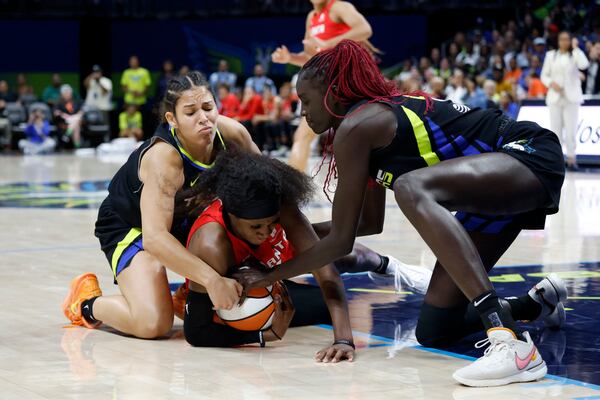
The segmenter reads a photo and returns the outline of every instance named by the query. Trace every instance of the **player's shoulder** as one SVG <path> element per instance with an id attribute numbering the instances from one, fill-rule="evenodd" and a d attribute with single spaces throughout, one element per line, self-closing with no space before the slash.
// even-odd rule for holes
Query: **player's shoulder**
<path id="1" fill-rule="evenodd" d="M 337 0 L 339 1 L 334 1 L 330 8 L 330 12 L 343 12 L 347 10 L 351 10 L 355 9 L 354 5 L 351 3 L 347 1 L 343 1 Z"/>
<path id="2" fill-rule="evenodd" d="M 372 102 L 363 104 L 351 110 L 346 116 L 338 129 L 338 133 L 350 135 L 355 131 L 366 132 L 380 132 L 395 126 L 396 122 L 396 117 L 394 111 L 389 105 L 379 102 Z"/>
<path id="3" fill-rule="evenodd" d="M 217 122 L 217 127 L 225 142 L 227 143 L 231 143 L 245 150 L 257 152 L 257 150 L 247 129 L 239 122 L 223 115 L 220 115 Z"/>
<path id="4" fill-rule="evenodd" d="M 145 151 L 140 163 L 140 175 L 145 178 L 149 175 L 160 175 L 169 179 L 173 179 L 177 176 L 183 174 L 183 161 L 177 150 L 171 145 L 163 140 L 155 139 L 155 142 Z"/>

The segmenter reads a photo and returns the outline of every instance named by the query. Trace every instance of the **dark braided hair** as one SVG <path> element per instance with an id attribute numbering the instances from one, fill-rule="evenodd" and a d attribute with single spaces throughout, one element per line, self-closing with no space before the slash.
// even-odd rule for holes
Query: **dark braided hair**
<path id="1" fill-rule="evenodd" d="M 351 40 L 341 40 L 335 47 L 319 52 L 305 64 L 300 72 L 298 80 L 320 78 L 326 86 L 325 95 L 323 101 L 325 108 L 330 115 L 342 119 L 348 115 L 339 115 L 332 111 L 327 102 L 328 96 L 332 96 L 335 100 L 345 106 L 350 106 L 362 100 L 368 100 L 367 104 L 381 101 L 401 103 L 402 100 L 397 101 L 393 98 L 403 95 L 394 81 L 387 80 L 380 71 L 370 52 L 360 44 Z M 316 174 L 320 172 L 328 156 L 331 156 L 327 169 L 327 175 L 322 189 L 327 197 L 331 202 L 330 192 L 331 181 L 337 179 L 337 169 L 332 150 L 335 131 L 331 129 L 328 134 L 323 158 L 317 169 Z M 431 98 L 428 94 L 419 91 L 410 93 L 409 95 L 423 97 L 426 102 L 426 110 L 430 109 L 432 102 Z M 362 106 L 353 111 L 358 112 Z"/>
<path id="2" fill-rule="evenodd" d="M 184 91 L 197 87 L 204 87 L 210 92 L 211 90 L 210 86 L 204 74 L 195 70 L 193 70 L 184 75 L 178 75 L 172 78 L 168 81 L 167 88 L 161 103 L 161 108 L 160 113 L 162 122 L 165 122 L 165 113 L 168 112 L 175 114 L 176 104 Z"/>
<path id="3" fill-rule="evenodd" d="M 310 201 L 314 192 L 314 186 L 309 176 L 300 172 L 280 161 L 257 154 L 245 152 L 228 143 L 228 149 L 218 155 L 212 168 L 202 172 L 194 186 L 178 195 L 176 200 L 177 208 L 176 213 L 182 216 L 181 200 L 186 198 L 185 213 L 195 218 L 216 198 L 221 199 L 224 204 L 229 204 L 238 209 L 243 209 L 245 204 L 259 197 L 271 196 L 280 198 L 282 204 L 301 206 Z"/>

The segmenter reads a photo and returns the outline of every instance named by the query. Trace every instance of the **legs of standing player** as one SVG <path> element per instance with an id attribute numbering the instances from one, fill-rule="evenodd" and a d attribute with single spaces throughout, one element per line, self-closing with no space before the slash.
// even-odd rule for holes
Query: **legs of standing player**
<path id="1" fill-rule="evenodd" d="M 288 164 L 302 172 L 306 172 L 312 143 L 318 136 L 311 130 L 307 123 L 305 118 L 303 117 L 293 137 L 293 143 L 289 157 Z"/>

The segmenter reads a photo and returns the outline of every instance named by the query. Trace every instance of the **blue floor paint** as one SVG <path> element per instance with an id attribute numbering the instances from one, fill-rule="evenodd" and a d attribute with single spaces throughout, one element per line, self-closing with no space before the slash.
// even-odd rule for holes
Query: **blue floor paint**
<path id="1" fill-rule="evenodd" d="M 556 331 L 545 328 L 541 321 L 521 325 L 524 329 L 528 330 L 547 364 L 549 373 L 546 377 L 561 384 L 572 384 L 600 391 L 600 262 L 586 262 L 585 263 L 561 264 L 552 265 L 551 271 L 561 274 L 568 287 L 570 297 L 598 297 L 598 300 L 567 300 L 564 306 L 573 310 L 567 312 L 567 321 L 563 329 Z M 370 319 L 371 332 L 354 332 L 355 337 L 367 337 L 390 346 L 394 344 L 394 335 L 399 326 L 402 332 L 414 331 L 423 298 L 423 295 L 411 294 L 395 301 L 394 295 L 389 295 L 390 301 L 386 303 L 371 304 L 371 315 L 365 317 Z M 541 265 L 503 267 L 500 271 L 492 271 L 491 277 L 502 275 L 518 274 L 523 280 L 511 282 L 494 282 L 495 288 L 500 296 L 518 296 L 524 294 L 542 278 L 528 275 L 546 272 Z M 416 345 L 410 346 L 416 349 L 468 360 L 473 360 L 481 355 L 483 350 L 474 348 L 474 343 L 485 337 L 483 333 L 470 336 L 459 343 L 445 350 L 432 349 Z M 372 289 L 377 288 L 365 274 L 344 274 L 343 279 L 347 289 L 355 288 Z M 349 302 L 361 300 L 362 292 L 346 291 Z M 330 325 L 318 325 L 325 329 L 331 329 Z M 172 291 L 180 284 L 171 284 Z"/>
<path id="2" fill-rule="evenodd" d="M 548 366 L 549 373 L 548 378 L 559 383 L 577 385 L 600 391 L 600 262 L 586 262 L 558 264 L 552 265 L 550 270 L 562 275 L 568 287 L 570 297 L 581 298 L 598 298 L 598 300 L 567 300 L 564 306 L 573 310 L 567 312 L 567 321 L 563 329 L 556 331 L 545 328 L 541 321 L 520 325 L 529 331 Z M 371 312 L 364 318 L 370 318 L 371 332 L 354 332 L 355 337 L 364 337 L 379 341 L 388 346 L 393 345 L 395 332 L 399 326 L 402 332 L 414 332 L 423 296 L 416 294 L 411 294 L 397 300 L 393 295 L 389 295 L 390 300 L 386 303 L 371 304 Z M 519 275 L 523 280 L 511 282 L 495 282 L 495 288 L 500 296 L 518 296 L 524 294 L 542 278 L 529 275 L 547 272 L 542 265 L 505 266 L 499 271 L 492 271 L 491 277 L 503 275 Z M 468 360 L 473 360 L 481 355 L 483 350 L 474 348 L 474 343 L 485 337 L 483 333 L 470 336 L 454 346 L 445 350 L 433 349 L 415 345 L 410 346 L 416 349 Z M 347 288 L 377 289 L 366 274 L 344 274 L 343 279 Z M 361 301 L 364 292 L 347 291 L 348 302 Z M 173 291 L 181 284 L 175 283 L 170 285 Z M 330 325 L 318 325 L 322 328 L 331 329 Z"/>
<path id="3" fill-rule="evenodd" d="M 549 271 L 562 273 L 570 291 L 569 298 L 564 305 L 571 310 L 567 312 L 567 322 L 561 331 L 546 330 L 541 322 L 523 325 L 530 333 L 548 366 L 549 372 L 548 378 L 561 384 L 573 384 L 600 391 L 600 262 L 581 262 L 542 265 L 497 266 L 492 273 L 496 290 L 500 296 L 517 296 L 525 294 L 541 277 L 531 275 Z M 369 332 L 355 332 L 355 337 L 368 337 L 382 343 L 372 343 L 370 347 L 396 346 L 395 336 L 400 332 L 405 335 L 400 338 L 416 349 L 471 360 L 481 355 L 483 349 L 474 349 L 473 344 L 484 337 L 482 333 L 473 335 L 447 350 L 432 349 L 414 345 L 414 333 L 423 296 L 416 294 L 408 294 L 402 298 L 392 295 L 377 297 L 383 302 L 370 304 L 370 312 L 362 317 L 368 320 Z M 17 183 L 0 185 L 0 207 L 89 208 L 97 208 L 106 195 L 109 180 L 79 182 Z M 0 249 L 0 254 L 57 251 L 73 251 L 92 248 L 97 245 L 68 245 L 58 246 Z M 342 275 L 347 289 L 378 289 L 365 273 Z M 350 302 L 362 302 L 367 293 L 348 290 L 347 295 Z M 328 208 L 331 204 L 322 201 L 309 204 L 315 208 Z M 170 290 L 176 290 L 180 283 L 173 283 Z M 600 399 L 600 395 L 578 399 Z M 395 204 L 388 204 L 388 208 L 396 208 Z M 328 330 L 332 327 L 322 326 Z"/>

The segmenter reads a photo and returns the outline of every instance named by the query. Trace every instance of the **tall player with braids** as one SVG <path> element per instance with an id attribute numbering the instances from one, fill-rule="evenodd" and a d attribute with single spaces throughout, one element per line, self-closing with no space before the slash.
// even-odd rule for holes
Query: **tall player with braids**
<path id="1" fill-rule="evenodd" d="M 367 50 L 353 41 L 342 41 L 335 48 L 320 52 L 305 64 L 299 75 L 298 92 L 308 124 L 316 132 L 332 132 L 334 161 L 330 165 L 326 186 L 336 173 L 338 178 L 333 205 L 330 233 L 308 250 L 268 273 L 253 272 L 238 276 L 246 288 L 264 286 L 270 283 L 326 264 L 351 250 L 361 217 L 374 217 L 383 223 L 384 201 L 374 203 L 364 199 L 367 180 L 371 177 L 383 187 L 393 190 L 398 206 L 438 258 L 419 318 L 416 337 L 422 344 L 438 347 L 451 343 L 469 333 L 486 328 L 489 347 L 481 358 L 454 373 L 455 380 L 470 386 L 493 386 L 539 379 L 546 374 L 547 368 L 528 333 L 518 329 L 514 320 L 533 320 L 543 316 L 547 324 L 559 327 L 564 320 L 564 309 L 561 301 L 566 298 L 566 287 L 557 276 L 548 276 L 522 297 L 499 299 L 487 274 L 523 229 L 543 229 L 546 215 L 557 212 L 564 175 L 564 167 L 560 143 L 554 133 L 531 122 L 516 122 L 498 111 L 473 109 L 447 101 L 433 101 L 423 94 L 402 95 L 394 84 L 385 80 Z"/>

